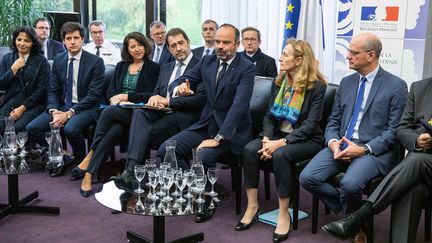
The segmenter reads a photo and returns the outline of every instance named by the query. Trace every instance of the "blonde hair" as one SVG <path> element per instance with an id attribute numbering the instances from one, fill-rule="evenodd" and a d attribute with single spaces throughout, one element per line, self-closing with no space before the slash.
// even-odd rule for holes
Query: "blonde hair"
<path id="1" fill-rule="evenodd" d="M 294 80 L 293 86 L 295 90 L 299 91 L 303 89 L 310 90 L 315 87 L 315 82 L 319 81 L 325 85 L 327 84 L 327 82 L 322 74 L 319 70 L 317 61 L 310 45 L 306 42 L 302 40 L 298 40 L 291 38 L 287 40 L 286 45 L 291 45 L 294 51 L 294 57 L 301 57 L 302 61 L 294 77 L 290 77 Z M 278 75 L 275 80 L 276 85 L 281 86 L 281 85 L 287 74 L 285 71 L 281 71 Z"/>

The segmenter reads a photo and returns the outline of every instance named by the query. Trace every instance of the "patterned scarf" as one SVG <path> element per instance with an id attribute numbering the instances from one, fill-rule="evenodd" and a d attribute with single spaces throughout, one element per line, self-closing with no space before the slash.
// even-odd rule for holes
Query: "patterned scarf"
<path id="1" fill-rule="evenodd" d="M 304 99 L 305 89 L 299 92 L 294 90 L 292 86 L 289 86 L 287 76 L 286 76 L 281 86 L 277 96 L 271 109 L 270 110 L 271 115 L 277 119 L 283 120 L 287 120 L 289 122 L 293 125 L 297 122 L 302 106 Z"/>

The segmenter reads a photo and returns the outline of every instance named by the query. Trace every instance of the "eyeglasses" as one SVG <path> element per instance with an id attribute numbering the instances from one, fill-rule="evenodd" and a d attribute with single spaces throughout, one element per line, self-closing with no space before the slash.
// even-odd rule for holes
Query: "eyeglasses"
<path id="1" fill-rule="evenodd" d="M 154 36 L 164 36 L 166 32 L 160 32 L 156 33 L 151 34 Z"/>
<path id="2" fill-rule="evenodd" d="M 259 40 L 255 38 L 245 38 L 243 39 L 242 40 L 242 41 L 247 43 L 248 42 L 255 42 Z"/>
<path id="3" fill-rule="evenodd" d="M 39 30 L 49 30 L 50 28 L 51 27 L 47 27 L 39 26 L 40 27 L 35 27 Z"/>
<path id="4" fill-rule="evenodd" d="M 360 53 L 364 53 L 373 52 L 372 50 L 358 51 L 356 51 L 349 49 L 346 50 L 353 56 L 356 56 L 360 54 Z"/>
<path id="5" fill-rule="evenodd" d="M 94 31 L 90 32 L 91 34 L 92 35 L 102 35 L 104 31 Z"/>

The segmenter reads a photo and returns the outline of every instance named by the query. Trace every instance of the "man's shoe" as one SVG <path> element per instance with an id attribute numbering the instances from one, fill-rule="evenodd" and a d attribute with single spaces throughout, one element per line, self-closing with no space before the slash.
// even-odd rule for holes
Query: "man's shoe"
<path id="1" fill-rule="evenodd" d="M 242 223 L 240 220 L 235 227 L 235 231 L 241 231 L 249 229 L 252 225 L 258 221 L 258 217 L 260 214 L 260 209 L 258 208 L 256 213 L 253 217 L 250 223 L 248 224 Z"/>
<path id="2" fill-rule="evenodd" d="M 205 222 L 210 219 L 213 215 L 215 211 L 215 209 L 207 209 L 197 214 L 194 220 L 197 223 L 201 223 Z"/>
<path id="3" fill-rule="evenodd" d="M 358 233 L 361 228 L 363 224 L 363 223 L 360 218 L 352 214 L 346 217 L 334 222 L 332 222 L 323 226 L 322 229 L 326 232 L 330 234 L 334 237 L 338 239 L 345 240 L 351 238 L 352 238 Z"/>
<path id="4" fill-rule="evenodd" d="M 125 170 L 124 170 L 122 174 L 118 176 L 112 176 L 110 179 L 111 181 L 112 179 L 118 188 L 131 189 L 133 188 L 133 184 L 132 183 L 134 180 L 134 173 L 127 169 Z"/>
<path id="5" fill-rule="evenodd" d="M 78 180 L 83 178 L 86 172 L 86 170 L 83 170 L 78 167 L 74 167 L 71 172 L 70 178 L 68 178 L 72 181 Z"/>

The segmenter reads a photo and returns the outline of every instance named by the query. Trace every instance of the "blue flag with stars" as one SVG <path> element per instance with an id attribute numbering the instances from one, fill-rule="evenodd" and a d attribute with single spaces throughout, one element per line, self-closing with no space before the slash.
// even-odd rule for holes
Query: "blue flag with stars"
<path id="1" fill-rule="evenodd" d="M 296 38 L 299 24 L 300 11 L 301 7 L 301 0 L 287 0 L 286 9 L 286 14 L 284 28 L 284 38 L 282 47 L 283 49 L 288 38 Z"/>

